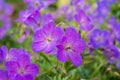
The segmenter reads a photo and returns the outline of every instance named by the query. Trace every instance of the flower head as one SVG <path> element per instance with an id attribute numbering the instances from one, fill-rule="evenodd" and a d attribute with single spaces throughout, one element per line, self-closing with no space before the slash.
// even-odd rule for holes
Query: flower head
<path id="1" fill-rule="evenodd" d="M 92 21 L 90 19 L 85 13 L 83 10 L 78 9 L 77 12 L 76 16 L 75 14 L 75 19 L 78 24 L 79 24 L 81 29 L 86 31 L 90 31 L 93 27 Z"/>
<path id="2" fill-rule="evenodd" d="M 89 35 L 90 40 L 89 41 L 90 45 L 94 48 L 97 48 L 109 46 L 108 45 L 109 41 L 108 43 L 110 37 L 109 33 L 106 31 L 105 30 L 103 31 L 99 29 L 94 29 Z"/>
<path id="3" fill-rule="evenodd" d="M 39 72 L 39 67 L 35 64 L 32 63 L 30 57 L 26 54 L 22 54 L 18 56 L 20 57 L 17 58 L 17 61 L 7 61 L 5 65 L 7 69 L 8 73 L 9 76 L 11 80 L 34 80 L 34 78 Z"/>
<path id="4" fill-rule="evenodd" d="M 47 24 L 43 25 L 43 27 L 35 32 L 34 37 L 33 35 L 33 40 L 32 47 L 33 51 L 38 52 L 45 51 L 43 52 L 50 53 L 53 49 L 54 51 L 54 49 L 58 43 L 61 39 L 64 32 L 63 31 L 60 27 L 55 27 L 54 22 L 52 21 L 48 22 Z"/>
<path id="5" fill-rule="evenodd" d="M 1 53 L 0 58 L 0 59 L 4 61 L 6 63 L 8 61 L 17 61 L 17 58 L 20 56 L 18 55 L 25 54 L 30 56 L 30 54 L 28 52 L 21 48 L 20 49 L 12 48 L 8 51 L 7 47 L 6 46 L 2 46 L 0 49 L 0 55 Z"/>
<path id="6" fill-rule="evenodd" d="M 116 59 L 118 59 L 120 55 L 119 56 L 119 51 L 116 46 L 112 46 L 112 47 L 105 48 L 104 51 L 105 56 L 106 56 L 109 63 L 112 64 L 116 61 L 118 60 Z"/>
<path id="7" fill-rule="evenodd" d="M 62 39 L 61 41 L 57 46 L 58 50 L 57 55 L 58 60 L 62 62 L 64 62 L 68 61 L 69 57 L 70 59 L 75 66 L 80 66 L 82 63 L 82 56 L 79 54 L 85 51 L 86 45 L 84 40 L 82 40 L 79 34 L 79 33 L 76 32 L 74 28 L 69 27 L 69 28 L 66 29 L 66 31 L 65 35 Z"/>

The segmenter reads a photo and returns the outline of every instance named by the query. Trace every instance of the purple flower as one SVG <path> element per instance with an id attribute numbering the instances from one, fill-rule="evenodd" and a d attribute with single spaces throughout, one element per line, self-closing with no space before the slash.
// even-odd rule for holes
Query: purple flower
<path id="1" fill-rule="evenodd" d="M 30 9 L 34 11 L 37 10 L 41 10 L 39 9 L 43 8 L 44 5 L 42 1 L 40 0 L 29 0 L 28 5 L 28 9 Z"/>
<path id="2" fill-rule="evenodd" d="M 14 10 L 13 6 L 10 4 L 6 3 L 4 6 L 4 7 L 3 11 L 4 9 L 4 14 L 7 15 L 12 15 L 12 14 Z"/>
<path id="3" fill-rule="evenodd" d="M 0 16 L 0 33 L 1 31 L 0 35 L 0 39 L 1 39 L 5 36 L 7 31 L 11 26 L 11 22 L 9 17 L 7 17 L 4 15 L 5 16 Z"/>
<path id="4" fill-rule="evenodd" d="M 57 47 L 58 49 L 57 55 L 57 59 L 62 62 L 64 62 L 68 61 L 69 57 L 70 59 L 75 66 L 80 66 L 82 63 L 82 56 L 79 54 L 85 51 L 86 45 L 85 41 L 81 39 L 80 34 L 79 36 L 79 32 L 78 34 L 75 29 L 71 27 L 70 27 L 66 29 L 66 33 L 64 37 L 63 37 L 61 42 L 59 43 Z"/>
<path id="5" fill-rule="evenodd" d="M 28 3 L 28 8 L 30 8 L 34 10 L 40 10 L 41 8 L 45 8 L 52 4 L 56 2 L 56 0 L 24 0 L 25 3 Z"/>
<path id="6" fill-rule="evenodd" d="M 28 10 L 24 10 L 26 11 L 20 11 L 19 15 L 19 19 L 18 17 L 17 21 L 22 23 L 26 25 L 27 26 L 32 26 L 33 31 L 37 30 L 35 29 L 39 27 L 40 27 L 40 12 L 38 10 L 34 11 Z"/>
<path id="7" fill-rule="evenodd" d="M 73 13 L 74 15 L 74 11 L 69 7 L 71 6 L 66 5 L 62 5 L 58 10 L 56 13 L 55 17 L 62 17 L 62 15 L 64 19 L 68 21 L 72 21 L 74 18 Z"/>
<path id="8" fill-rule="evenodd" d="M 34 78 L 37 74 L 38 76 L 39 71 L 39 67 L 35 64 L 31 63 L 31 61 L 30 57 L 26 54 L 22 54 L 18 56 L 20 57 L 17 58 L 17 61 L 10 61 L 6 62 L 5 66 L 6 66 L 8 72 L 8 76 L 9 76 L 11 80 L 34 80 Z"/>
<path id="9" fill-rule="evenodd" d="M 117 26 L 119 25 L 117 21 L 113 15 L 108 22 L 108 24 L 107 29 L 112 33 Z"/>
<path id="10" fill-rule="evenodd" d="M 0 59 L 6 61 L 4 62 L 11 61 L 16 61 L 19 56 L 19 55 L 24 54 L 26 54 L 30 56 L 30 54 L 26 51 L 21 48 L 20 49 L 12 48 L 8 51 L 7 47 L 6 46 L 2 46 L 0 49 L 0 53 L 1 51 L 0 55 L 1 53 L 0 58 Z"/>
<path id="11" fill-rule="evenodd" d="M 115 19 L 116 18 L 112 16 L 108 22 L 108 24 L 107 28 L 110 33 L 111 33 L 111 38 L 112 36 L 113 41 L 117 41 L 120 42 L 120 35 L 119 37 L 120 31 L 120 23 Z"/>
<path id="12" fill-rule="evenodd" d="M 116 2 L 118 1 L 116 0 L 98 0 L 98 2 L 103 2 L 107 4 L 109 6 L 110 6 Z"/>
<path id="13" fill-rule="evenodd" d="M 42 1 L 44 5 L 44 7 L 48 7 L 50 5 L 55 3 L 57 1 L 55 0 L 44 0 Z"/>
<path id="14" fill-rule="evenodd" d="M 33 13 L 34 13 L 34 11 L 28 10 L 21 10 L 19 13 L 19 18 L 16 20 L 22 23 L 25 23 L 29 16 Z M 27 26 L 27 23 L 26 24 Z"/>
<path id="15" fill-rule="evenodd" d="M 93 25 L 90 19 L 85 13 L 84 11 L 79 9 L 78 11 L 77 9 L 77 14 L 75 15 L 75 19 L 77 23 L 79 23 L 81 29 L 86 31 L 90 31 L 93 27 Z"/>
<path id="16" fill-rule="evenodd" d="M 15 48 L 11 48 L 9 52 L 6 46 L 2 46 L 1 49 L 3 54 L 4 55 L 0 57 L 4 57 L 3 58 L 5 62 L 8 61 L 13 60 L 13 61 L 17 59 L 18 56 L 17 51 Z"/>
<path id="17" fill-rule="evenodd" d="M 34 34 L 33 39 L 32 48 L 34 52 L 39 52 L 44 51 L 46 53 L 50 53 L 53 49 L 54 51 L 54 49 L 58 43 L 61 39 L 64 32 L 63 31 L 60 27 L 55 27 L 54 23 L 55 22 L 51 21 L 50 22 L 44 25 L 43 26 L 42 28 L 37 30 Z"/>
<path id="18" fill-rule="evenodd" d="M 0 80 L 8 80 L 8 75 L 6 70 L 0 69 Z"/>
<path id="19" fill-rule="evenodd" d="M 109 12 L 110 12 L 110 8 L 108 7 L 104 1 L 103 2 L 99 2 L 98 5 L 97 9 L 98 13 L 98 15 L 104 17 L 108 16 Z"/>
<path id="20" fill-rule="evenodd" d="M 0 13 L 3 9 L 3 8 L 5 1 L 4 0 L 0 0 Z"/>
<path id="21" fill-rule="evenodd" d="M 79 6 L 80 9 L 84 9 L 84 8 L 86 5 L 86 0 L 70 0 L 71 5 L 73 5 L 78 8 Z"/>
<path id="22" fill-rule="evenodd" d="M 114 39 L 120 43 L 120 25 L 115 28 L 114 29 L 114 34 L 113 32 L 114 36 Z"/>
<path id="23" fill-rule="evenodd" d="M 92 17 L 95 24 L 96 24 L 96 23 L 101 25 L 102 24 L 105 22 L 110 12 L 110 10 L 109 5 L 108 7 L 106 3 L 105 0 L 101 2 L 98 2 L 97 5 L 98 5 L 96 11 L 95 9 L 94 14 L 91 14 Z"/>
<path id="24" fill-rule="evenodd" d="M 12 15 L 13 11 L 13 6 L 7 3 L 6 4 L 4 0 L 0 0 L 0 39 L 1 39 L 6 35 L 6 31 L 11 27 L 11 22 L 9 16 Z"/>
<path id="25" fill-rule="evenodd" d="M 112 64 L 116 61 L 118 60 L 116 59 L 118 59 L 120 55 L 119 54 L 119 49 L 118 51 L 117 47 L 113 46 L 112 47 L 108 47 L 104 49 L 104 53 L 109 63 Z"/>
<path id="26" fill-rule="evenodd" d="M 91 44 L 93 48 L 97 48 L 104 47 L 108 46 L 108 41 L 110 37 L 109 33 L 107 31 L 103 30 L 103 31 L 99 29 L 95 29 L 87 36 L 90 38 L 89 43 Z"/>
<path id="27" fill-rule="evenodd" d="M 49 22 L 54 20 L 53 15 L 50 13 L 45 13 L 42 17 L 42 25 L 47 24 Z"/>
<path id="28" fill-rule="evenodd" d="M 13 6 L 11 4 L 7 3 L 6 4 L 4 0 L 0 0 L 0 17 L 2 15 L 6 15 L 7 16 L 12 14 L 14 10 Z"/>

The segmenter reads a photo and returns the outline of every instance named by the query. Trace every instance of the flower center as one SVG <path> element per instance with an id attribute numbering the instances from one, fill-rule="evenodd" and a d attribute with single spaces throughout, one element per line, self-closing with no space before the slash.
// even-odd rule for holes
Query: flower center
<path id="1" fill-rule="evenodd" d="M 66 45 L 65 50 L 67 51 L 71 50 L 71 46 L 70 45 Z"/>
<path id="2" fill-rule="evenodd" d="M 11 56 L 7 55 L 6 58 L 6 60 L 9 60 L 7 61 L 11 60 Z"/>
<path id="3" fill-rule="evenodd" d="M 52 39 L 51 37 L 47 37 L 46 39 L 47 43 L 49 43 L 53 40 Z"/>
<path id="4" fill-rule="evenodd" d="M 101 41 L 101 37 L 100 36 L 96 38 L 96 41 L 100 42 Z"/>
<path id="5" fill-rule="evenodd" d="M 34 4 L 35 7 L 38 7 L 39 6 L 39 2 L 35 1 Z"/>
<path id="6" fill-rule="evenodd" d="M 113 55 L 110 59 L 110 60 L 114 60 L 115 59 Z"/>
<path id="7" fill-rule="evenodd" d="M 23 68 L 19 68 L 19 74 L 25 74 L 25 69 Z"/>

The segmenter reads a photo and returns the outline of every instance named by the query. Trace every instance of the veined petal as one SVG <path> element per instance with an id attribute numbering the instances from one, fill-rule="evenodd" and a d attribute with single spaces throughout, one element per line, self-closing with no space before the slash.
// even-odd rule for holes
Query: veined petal
<path id="1" fill-rule="evenodd" d="M 18 61 L 18 62 L 20 66 L 21 67 L 25 68 L 26 66 L 30 64 L 31 61 L 29 55 L 25 54 L 21 54 L 20 56 L 19 54 Z"/>
<path id="2" fill-rule="evenodd" d="M 64 32 L 60 27 L 56 27 L 54 30 L 52 35 L 54 40 L 56 41 L 60 41 L 62 39 Z"/>
<path id="3" fill-rule="evenodd" d="M 27 74 L 29 74 L 33 76 L 34 76 L 38 75 L 39 71 L 39 67 L 35 64 L 31 64 L 27 66 L 26 70 Z"/>
<path id="4" fill-rule="evenodd" d="M 68 55 L 64 49 L 63 46 L 59 45 L 57 46 L 58 50 L 57 55 L 57 59 L 62 62 L 64 62 L 68 61 Z"/>
<path id="5" fill-rule="evenodd" d="M 69 53 L 68 54 L 70 59 L 73 65 L 78 66 L 80 66 L 82 63 L 82 57 L 79 53 L 71 52 Z"/>
<path id="6" fill-rule="evenodd" d="M 43 50 L 47 47 L 47 45 L 44 40 L 44 42 L 39 42 L 41 41 L 37 42 L 33 42 L 32 44 L 32 47 L 33 51 L 38 52 L 42 51 Z"/>

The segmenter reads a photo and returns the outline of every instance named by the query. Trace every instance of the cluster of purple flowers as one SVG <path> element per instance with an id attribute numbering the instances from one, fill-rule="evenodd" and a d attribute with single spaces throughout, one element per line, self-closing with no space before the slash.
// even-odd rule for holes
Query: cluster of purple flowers
<path id="1" fill-rule="evenodd" d="M 111 17 L 110 9 L 112 4 L 113 4 L 118 1 L 116 0 L 101 0 L 97 1 L 97 5 L 96 8 L 93 8 L 93 4 L 89 4 L 84 0 L 71 0 L 70 6 L 72 5 L 74 8 L 75 9 L 70 9 L 72 8 L 68 5 L 62 7 L 59 12 L 62 11 L 68 11 L 64 14 L 68 21 L 74 21 L 74 18 L 79 25 L 80 26 L 80 30 L 87 32 L 87 36 L 85 36 L 89 39 L 88 44 L 89 51 L 92 56 L 95 49 L 101 50 L 102 48 L 102 51 L 106 57 L 109 63 L 111 64 L 116 63 L 116 65 L 120 70 L 120 63 L 119 65 L 120 59 L 120 53 L 119 48 L 115 45 L 120 43 L 120 35 L 119 37 L 120 29 L 120 24 L 113 16 Z M 101 29 L 101 25 L 105 23 L 106 22 L 109 24 L 106 24 L 104 30 Z M 110 17 L 110 21 L 109 19 Z"/>
<path id="2" fill-rule="evenodd" d="M 53 17 L 53 15 L 49 13 L 42 14 L 41 11 L 42 9 L 46 9 L 49 5 L 54 3 L 57 1 L 55 0 L 24 0 L 24 3 L 28 5 L 26 10 L 21 10 L 19 13 L 19 17 L 17 21 L 23 24 L 27 27 L 25 32 L 20 38 L 18 41 L 20 43 L 24 41 L 26 37 L 30 34 L 30 29 L 29 31 L 28 26 L 31 26 L 34 33 L 32 41 L 32 48 L 34 52 L 43 52 L 47 54 L 51 54 L 56 57 L 59 61 L 64 62 L 68 62 L 66 61 L 70 60 L 74 66 L 78 66 L 82 65 L 82 53 L 84 53 L 86 49 L 87 46 L 91 55 L 92 53 L 92 56 L 95 49 L 100 50 L 103 52 L 106 57 L 106 58 L 110 64 L 112 64 L 116 63 L 117 68 L 120 69 L 120 53 L 119 49 L 116 44 L 120 43 L 120 34 L 119 36 L 120 30 L 120 25 L 116 19 L 112 16 L 111 18 L 110 13 L 110 7 L 114 2 L 115 4 L 116 0 L 100 0 L 97 2 L 97 6 L 94 10 L 92 4 L 90 4 L 86 3 L 86 0 L 71 0 L 70 2 L 70 6 L 63 6 L 56 12 L 60 14 L 57 14 Z M 4 63 L 5 68 L 4 69 L 0 69 L 0 79 L 5 80 L 34 80 L 34 77 L 38 75 L 39 71 L 39 67 L 36 64 L 32 63 L 31 56 L 27 51 L 21 48 L 20 49 L 12 48 L 8 51 L 7 47 L 3 45 L 0 49 L 0 64 Z M 5 34 L 7 29 L 8 30 L 9 29 L 11 25 L 9 16 L 13 13 L 13 7 L 10 5 L 4 2 L 4 0 L 0 0 L 0 21 L 1 21 L 5 24 L 1 26 L 0 27 L 0 40 Z M 81 31 L 77 31 L 75 27 L 73 25 L 68 27 L 62 30 L 62 26 L 56 26 L 55 19 L 61 14 L 64 14 L 66 21 L 75 22 L 80 29 L 79 30 Z M 103 31 L 101 27 L 101 26 L 104 22 L 108 22 L 108 23 L 104 29 Z M 85 32 L 86 36 L 87 35 L 85 39 L 87 39 L 86 41 L 84 40 L 82 34 L 81 36 L 81 32 Z M 72 5 L 73 9 L 70 9 Z M 110 20 L 106 19 L 110 18 Z M 66 13 L 63 12 L 66 11 Z"/>
<path id="3" fill-rule="evenodd" d="M 38 75 L 39 71 L 39 68 L 36 64 L 32 63 L 31 59 L 31 55 L 25 50 L 21 48 L 20 49 L 12 48 L 8 51 L 7 47 L 6 46 L 2 46 L 0 49 L 0 59 L 1 65 L 3 61 L 4 62 L 5 68 L 6 69 L 0 69 L 0 79 L 3 80 L 34 80 L 34 77 Z"/>
<path id="4" fill-rule="evenodd" d="M 42 0 L 44 1 L 40 0 L 24 0 L 24 1 L 27 5 L 27 9 L 25 10 L 21 10 L 19 13 L 19 19 L 18 17 L 17 21 L 25 25 L 26 28 L 27 26 L 27 28 L 24 32 L 27 34 L 23 34 L 19 39 L 18 42 L 20 43 L 24 41 L 30 33 L 29 28 L 28 30 L 28 26 L 31 26 L 33 31 L 36 31 L 37 28 L 41 28 L 39 27 L 46 22 L 48 22 L 46 21 L 50 18 L 52 18 L 51 14 L 46 14 L 42 16 L 41 15 L 40 11 L 42 10 L 40 9 L 45 9 L 51 4 L 55 3 L 57 1 L 55 0 L 44 0 L 46 1 Z"/>
<path id="5" fill-rule="evenodd" d="M 7 4 L 4 0 L 0 0 L 0 33 L 1 31 L 0 35 L 0 39 L 1 39 L 5 36 L 7 31 L 11 26 L 11 20 L 10 16 L 12 15 L 13 11 L 14 10 L 12 5 L 8 3 Z"/>
<path id="6" fill-rule="evenodd" d="M 77 0 L 73 1 L 71 0 L 69 5 L 71 6 L 65 5 L 60 8 L 57 12 L 57 16 L 53 17 L 52 14 L 48 13 L 45 13 L 42 17 L 40 13 L 41 11 L 41 9 L 46 8 L 44 1 L 43 2 L 39 0 L 35 1 L 29 0 L 25 0 L 25 4 L 26 2 L 28 5 L 28 9 L 20 12 L 20 16 L 18 19 L 19 21 L 23 23 L 27 26 L 32 26 L 32 28 L 34 32 L 32 46 L 33 51 L 36 52 L 40 52 L 51 53 L 55 54 L 55 55 L 59 61 L 64 62 L 66 62 L 69 58 L 75 66 L 78 66 L 82 64 L 82 58 L 80 55 L 81 52 L 82 54 L 85 50 L 86 46 L 86 42 L 82 39 L 80 35 L 73 27 L 69 27 L 65 29 L 65 31 L 58 26 L 55 26 L 54 18 L 59 17 L 60 14 L 64 14 L 66 19 L 69 21 L 76 21 L 80 27 L 80 30 L 87 32 L 89 40 L 88 43 L 88 47 L 91 53 L 96 49 L 103 48 L 103 52 L 105 52 L 106 54 L 107 56 L 106 50 L 109 46 L 110 49 L 114 47 L 113 46 L 116 48 L 114 44 L 114 39 L 118 41 L 119 41 L 119 27 L 115 27 L 114 29 L 110 26 L 115 24 L 115 19 L 109 21 L 110 27 L 107 28 L 112 28 L 113 31 L 112 32 L 108 30 L 101 30 L 98 25 L 100 25 L 104 23 L 107 19 L 109 17 L 110 11 L 110 6 L 117 1 L 107 1 L 101 0 L 96 3 L 97 5 L 97 6 L 94 10 L 92 4 L 88 4 L 85 0 Z M 70 6 L 75 7 L 72 10 Z M 66 11 L 66 13 L 63 12 Z M 54 0 L 53 3 L 55 2 Z M 114 32 L 114 36 L 113 34 Z M 73 38 L 72 36 L 73 34 Z"/>
<path id="7" fill-rule="evenodd" d="M 59 61 L 64 62 L 66 62 L 68 60 L 68 56 L 72 62 L 75 66 L 80 66 L 82 63 L 82 56 L 81 58 L 80 53 L 84 52 L 84 51 L 86 47 L 85 41 L 81 39 L 81 37 L 77 31 L 76 33 L 76 31 L 73 27 L 69 27 L 67 28 L 65 34 L 64 32 L 60 27 L 56 27 L 54 22 L 52 21 L 51 21 L 47 23 L 41 28 L 36 31 L 33 37 L 33 41 L 32 46 L 33 51 L 38 52 L 40 52 L 44 51 L 46 53 L 52 53 L 57 57 Z"/>

